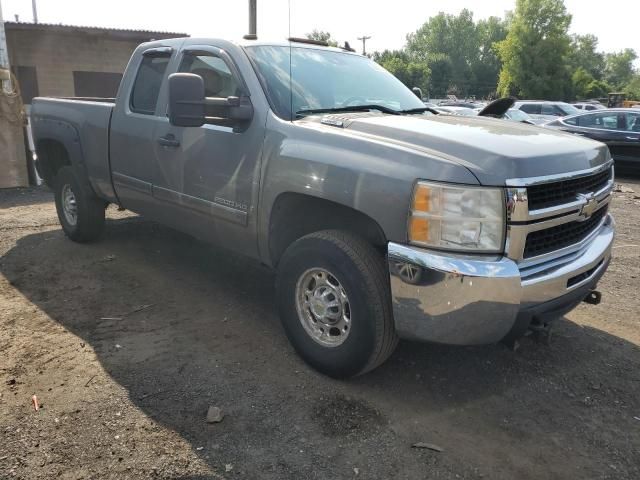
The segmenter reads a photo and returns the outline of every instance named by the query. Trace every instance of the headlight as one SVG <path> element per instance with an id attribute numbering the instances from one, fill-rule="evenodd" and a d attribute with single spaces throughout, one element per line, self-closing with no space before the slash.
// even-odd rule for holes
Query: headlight
<path id="1" fill-rule="evenodd" d="M 408 228 L 409 241 L 416 245 L 463 251 L 499 252 L 503 250 L 505 230 L 505 209 L 504 194 L 502 188 L 490 188 L 470 186 L 452 186 L 434 183 L 418 182 L 414 190 Z"/>

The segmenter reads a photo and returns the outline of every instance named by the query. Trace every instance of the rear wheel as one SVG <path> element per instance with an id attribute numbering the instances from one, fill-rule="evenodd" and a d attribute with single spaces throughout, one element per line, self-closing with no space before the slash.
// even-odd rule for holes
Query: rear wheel
<path id="1" fill-rule="evenodd" d="M 350 377 L 364 373 L 383 363 L 393 352 L 398 340 L 394 327 L 387 273 L 382 256 L 366 241 L 349 233 L 340 231 L 324 231 L 308 235 L 298 240 L 287 249 L 280 261 L 278 275 L 278 299 L 281 319 L 289 340 L 302 358 L 317 370 L 330 376 L 340 378 Z"/>
<path id="2" fill-rule="evenodd" d="M 104 228 L 105 218 L 105 202 L 97 197 L 87 182 L 82 180 L 72 167 L 64 167 L 59 170 L 55 180 L 55 200 L 58 217 L 64 232 L 71 240 L 78 242 L 90 242 L 99 238 Z"/>

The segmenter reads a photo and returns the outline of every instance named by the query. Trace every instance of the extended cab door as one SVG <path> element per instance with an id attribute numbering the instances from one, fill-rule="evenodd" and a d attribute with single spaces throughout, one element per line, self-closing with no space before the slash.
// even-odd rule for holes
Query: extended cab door
<path id="1" fill-rule="evenodd" d="M 153 213 L 152 185 L 157 165 L 155 131 L 159 124 L 167 122 L 158 110 L 158 98 L 162 86 L 166 81 L 168 67 L 174 52 L 171 47 L 150 47 L 141 53 L 137 51 L 133 56 L 122 83 L 112 118 L 110 130 L 110 157 L 112 176 L 115 190 L 121 205 L 126 208 L 139 213 L 148 214 Z M 122 88 L 127 85 L 132 85 L 130 89 Z"/>
<path id="2" fill-rule="evenodd" d="M 179 127 L 170 124 L 167 117 L 155 131 L 155 150 L 157 162 L 156 176 L 153 183 L 153 194 L 166 210 L 167 222 L 206 240 L 217 242 L 234 250 L 253 256 L 257 255 L 257 241 L 255 231 L 255 220 L 259 186 L 261 150 L 264 138 L 265 108 L 254 105 L 254 117 L 248 121 L 233 121 L 219 117 L 220 113 L 215 107 L 207 107 L 207 122 L 202 127 Z M 183 48 L 173 70 L 199 75 L 204 79 L 206 97 L 252 96 L 250 91 L 237 65 L 226 51 L 216 47 L 195 45 Z"/>
<path id="3" fill-rule="evenodd" d="M 624 117 L 624 121 L 625 131 L 619 147 L 620 152 L 619 157 L 623 159 L 623 161 L 628 162 L 636 168 L 640 167 L 640 111 L 635 112 L 629 108 L 629 111 L 622 114 Z"/>

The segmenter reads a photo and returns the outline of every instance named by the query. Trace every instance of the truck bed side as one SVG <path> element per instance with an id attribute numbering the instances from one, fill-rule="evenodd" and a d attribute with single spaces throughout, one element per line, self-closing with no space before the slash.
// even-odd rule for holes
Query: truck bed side
<path id="1" fill-rule="evenodd" d="M 83 170 L 96 194 L 108 202 L 117 202 L 111 179 L 109 163 L 109 129 L 114 104 L 112 99 L 91 99 L 35 98 L 33 102 L 31 111 L 34 140 L 38 157 L 38 170 L 47 183 L 51 186 L 58 170 L 64 165 L 72 165 Z"/>

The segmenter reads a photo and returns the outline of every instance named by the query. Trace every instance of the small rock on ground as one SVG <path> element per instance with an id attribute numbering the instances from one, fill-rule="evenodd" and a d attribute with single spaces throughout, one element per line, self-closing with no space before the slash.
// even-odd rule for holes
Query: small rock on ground
<path id="1" fill-rule="evenodd" d="M 207 423 L 218 423 L 222 421 L 224 417 L 224 413 L 222 411 L 219 407 L 211 406 L 210 406 L 208 410 L 206 419 Z"/>

